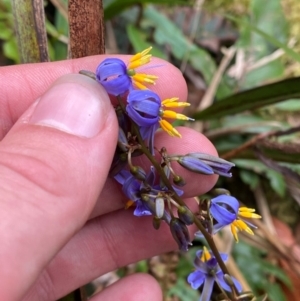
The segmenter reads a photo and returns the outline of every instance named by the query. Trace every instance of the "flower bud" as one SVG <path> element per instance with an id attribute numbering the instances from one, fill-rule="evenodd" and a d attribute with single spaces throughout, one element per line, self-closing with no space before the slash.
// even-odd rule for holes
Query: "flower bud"
<path id="1" fill-rule="evenodd" d="M 214 173 L 223 176 L 227 177 L 231 177 L 232 175 L 233 174 L 229 173 L 230 170 L 235 164 L 218 157 L 217 157 L 204 153 L 194 152 L 196 153 L 190 153 L 186 155 L 188 156 L 195 157 L 201 161 L 205 164 L 211 167 Z"/>
<path id="2" fill-rule="evenodd" d="M 165 204 L 164 199 L 161 197 L 157 197 L 155 200 L 155 207 L 156 217 L 158 218 L 162 218 L 164 214 Z"/>
<path id="3" fill-rule="evenodd" d="M 214 196 L 225 195 L 229 195 L 230 197 L 230 193 L 227 189 L 221 188 L 215 188 L 209 193 L 212 194 Z"/>
<path id="4" fill-rule="evenodd" d="M 177 185 L 178 186 L 182 187 L 182 186 L 186 185 L 186 183 L 184 179 L 180 176 L 178 175 L 174 175 L 173 178 L 173 183 Z"/>
<path id="5" fill-rule="evenodd" d="M 146 177 L 146 172 L 143 170 L 144 169 L 138 166 L 131 166 L 130 169 L 130 173 L 137 179 L 143 181 L 145 181 Z"/>
<path id="6" fill-rule="evenodd" d="M 187 228 L 185 224 L 180 220 L 177 218 L 172 218 L 172 219 L 170 222 L 170 229 L 173 237 L 177 243 L 179 247 L 180 250 L 184 251 L 188 251 L 188 245 L 192 245 L 190 241 L 189 233 Z"/>
<path id="7" fill-rule="evenodd" d="M 118 146 L 123 152 L 127 152 L 128 150 L 127 144 L 128 146 L 128 141 L 124 132 L 122 128 L 119 127 L 118 138 Z"/>
<path id="8" fill-rule="evenodd" d="M 178 209 L 178 216 L 182 222 L 183 222 L 187 225 L 189 225 L 193 224 L 194 216 L 192 212 L 185 206 L 180 206 Z"/>
<path id="9" fill-rule="evenodd" d="M 155 216 L 154 216 L 152 222 L 153 226 L 157 231 L 160 227 L 161 223 L 161 219 Z"/>
<path id="10" fill-rule="evenodd" d="M 201 162 L 203 161 L 198 159 L 198 158 L 191 156 L 180 156 L 177 161 L 180 165 L 189 170 L 200 174 L 205 174 L 210 175 L 214 173 L 213 169 L 205 163 Z"/>

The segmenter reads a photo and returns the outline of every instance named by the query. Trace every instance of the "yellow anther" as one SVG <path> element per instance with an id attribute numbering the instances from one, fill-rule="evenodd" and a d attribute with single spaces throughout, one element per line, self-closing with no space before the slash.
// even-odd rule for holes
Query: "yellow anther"
<path id="1" fill-rule="evenodd" d="M 162 113 L 162 117 L 167 118 L 175 119 L 180 120 L 194 120 L 182 114 L 180 114 L 170 110 L 163 110 Z"/>
<path id="2" fill-rule="evenodd" d="M 133 80 L 141 83 L 147 82 L 145 83 L 155 84 L 155 80 L 159 78 L 158 77 L 153 75 L 146 74 L 142 74 L 138 73 L 132 76 Z"/>
<path id="3" fill-rule="evenodd" d="M 233 235 L 236 242 L 238 242 L 239 241 L 237 233 L 237 229 L 233 223 L 231 225 L 231 231 Z"/>
<path id="4" fill-rule="evenodd" d="M 211 255 L 205 246 L 204 245 L 203 250 L 200 260 L 203 262 L 207 262 L 211 257 Z"/>
<path id="5" fill-rule="evenodd" d="M 255 210 L 255 209 L 245 207 L 241 207 L 240 206 L 238 215 L 242 217 L 249 218 L 254 218 L 258 219 L 262 217 L 261 216 L 255 213 L 254 214 Z"/>
<path id="6" fill-rule="evenodd" d="M 150 45 L 150 47 L 144 50 L 143 51 L 136 54 L 132 57 L 131 56 L 130 62 L 132 62 L 140 59 L 145 56 L 151 51 L 152 47 Z"/>
<path id="7" fill-rule="evenodd" d="M 178 102 L 179 99 L 177 98 L 172 98 L 170 99 L 166 99 L 162 101 L 162 106 L 169 108 L 174 107 L 185 107 L 190 106 L 190 104 L 186 102 Z"/>
<path id="8" fill-rule="evenodd" d="M 148 88 L 146 86 L 139 82 L 134 80 L 133 78 L 133 83 L 138 89 L 142 90 L 146 90 Z"/>
<path id="9" fill-rule="evenodd" d="M 134 203 L 134 201 L 130 200 L 128 200 L 125 205 L 125 209 L 127 209 L 131 207 Z"/>
<path id="10" fill-rule="evenodd" d="M 159 123 L 162 129 L 167 132 L 170 136 L 182 138 L 181 137 L 180 133 L 168 122 L 169 121 L 164 120 L 160 120 Z"/>

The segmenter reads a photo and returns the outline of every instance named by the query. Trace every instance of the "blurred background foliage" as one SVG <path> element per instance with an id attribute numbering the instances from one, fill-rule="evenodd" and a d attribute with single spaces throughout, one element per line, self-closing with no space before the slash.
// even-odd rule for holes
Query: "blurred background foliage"
<path id="1" fill-rule="evenodd" d="M 243 285 L 246 290 L 251 290 L 258 295 L 267 294 L 270 301 L 300 300 L 299 284 L 300 280 L 300 174 L 300 76 L 300 9 L 299 0 L 201 0 L 189 1 L 155 0 L 103 0 L 106 31 L 106 52 L 110 54 L 117 53 L 134 53 L 153 45 L 153 55 L 169 61 L 181 70 L 187 82 L 189 92 L 188 101 L 192 104 L 186 114 L 197 119 L 195 123 L 186 125 L 205 134 L 216 146 L 221 157 L 233 161 L 236 165 L 231 179 L 220 179 L 217 186 L 227 188 L 242 202 L 251 207 L 255 207 L 263 217 L 253 238 L 242 234 L 240 244 L 235 244 L 226 231 L 216 238 L 220 251 L 232 253 L 228 265 L 230 271 Z M 193 255 L 202 242 L 196 241 L 188 254 L 170 253 L 143 261 L 102 276 L 86 287 L 88 295 L 100 290 L 125 275 L 138 271 L 150 273 L 156 277 L 162 286 L 166 301 L 181 301 L 197 300 L 199 293 L 191 289 L 186 282 L 186 277 L 193 268 L 191 262 Z M 44 2 L 45 6 L 49 56 L 52 61 L 66 59 L 68 55 L 68 41 L 67 0 L 50 0 Z M 18 50 L 11 4 L 10 0 L 0 0 L 0 65 L 19 64 L 21 60 Z"/>

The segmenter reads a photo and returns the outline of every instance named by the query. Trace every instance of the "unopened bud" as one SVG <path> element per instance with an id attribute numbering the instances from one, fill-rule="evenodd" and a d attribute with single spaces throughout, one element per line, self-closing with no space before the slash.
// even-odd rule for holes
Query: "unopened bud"
<path id="1" fill-rule="evenodd" d="M 186 226 L 182 221 L 177 218 L 172 218 L 172 220 L 170 222 L 170 229 L 173 237 L 177 243 L 178 245 L 180 250 L 184 251 L 188 251 L 188 246 L 191 245 L 190 238 L 188 230 Z"/>
<path id="2" fill-rule="evenodd" d="M 155 200 L 155 207 L 156 217 L 158 218 L 162 218 L 164 214 L 165 204 L 164 199 L 161 197 L 157 197 Z"/>
<path id="3" fill-rule="evenodd" d="M 189 170 L 196 173 L 210 175 L 214 173 L 212 168 L 197 158 L 192 156 L 180 156 L 177 161 L 180 165 Z"/>
<path id="4" fill-rule="evenodd" d="M 123 152 L 127 152 L 128 150 L 128 141 L 126 136 L 122 128 L 120 127 L 119 126 L 118 139 L 118 146 Z"/>
<path id="5" fill-rule="evenodd" d="M 146 172 L 143 170 L 144 169 L 138 166 L 131 166 L 130 169 L 130 173 L 137 179 L 143 181 L 145 181 L 146 177 Z"/>
<path id="6" fill-rule="evenodd" d="M 192 212 L 185 206 L 180 206 L 178 209 L 178 216 L 182 222 L 183 222 L 187 225 L 189 225 L 193 224 L 194 216 Z"/>
<path id="7" fill-rule="evenodd" d="M 157 231 L 160 227 L 161 223 L 161 219 L 157 217 L 154 216 L 152 222 L 153 226 Z"/>
<path id="8" fill-rule="evenodd" d="M 189 156 L 194 157 L 200 160 L 205 164 L 211 167 L 214 173 L 223 176 L 227 177 L 231 177 L 232 175 L 229 171 L 235 164 L 218 157 L 214 156 L 204 153 L 194 152 L 196 153 L 190 153 L 186 155 Z"/>
<path id="9" fill-rule="evenodd" d="M 180 176 L 178 175 L 174 175 L 173 178 L 173 183 L 177 185 L 178 186 L 182 187 L 182 186 L 186 185 L 186 183 L 184 179 Z"/>

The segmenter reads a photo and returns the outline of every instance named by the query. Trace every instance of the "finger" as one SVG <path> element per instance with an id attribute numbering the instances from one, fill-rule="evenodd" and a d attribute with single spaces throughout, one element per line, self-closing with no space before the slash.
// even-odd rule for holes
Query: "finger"
<path id="1" fill-rule="evenodd" d="M 114 300 L 123 301 L 142 301 L 162 301 L 162 293 L 161 289 L 156 280 L 152 277 L 146 274 L 135 274 L 126 277 L 113 284 L 100 293 L 91 298 L 90 301 L 116 301 Z"/>
<path id="2" fill-rule="evenodd" d="M 31 104 L 36 99 L 45 92 L 54 81 L 61 76 L 70 73 L 76 73 L 83 69 L 94 72 L 101 61 L 109 56 L 102 55 L 70 60 L 39 64 L 25 64 L 16 66 L 2 67 L 0 74 L 0 140 Z M 159 94 L 162 99 L 173 97 L 178 97 L 182 100 L 186 100 L 187 96 L 187 89 L 185 81 L 182 75 L 178 69 L 169 63 L 158 58 L 154 58 L 147 66 L 161 66 L 154 68 L 150 68 L 148 72 L 159 77 L 155 86 L 151 86 L 151 90 Z M 126 55 L 118 55 L 114 56 L 120 58 L 127 62 L 131 56 Z"/>
<path id="3" fill-rule="evenodd" d="M 166 132 L 161 131 L 156 134 L 155 144 L 159 150 L 160 148 L 166 147 L 168 154 L 180 154 L 184 155 L 190 152 L 201 152 L 217 156 L 217 151 L 211 142 L 203 135 L 189 128 L 181 127 L 177 129 L 182 135 L 182 139 L 171 137 Z M 119 184 L 113 179 L 109 178 L 106 183 L 104 188 L 91 215 L 91 218 L 123 208 L 128 200 L 124 195 Z M 186 183 L 186 185 L 182 187 L 177 187 L 184 191 L 184 197 L 187 198 L 203 194 L 210 190 L 215 184 L 218 178 L 218 175 L 202 175 L 191 172 L 181 167 L 178 163 L 174 162 L 172 166 L 177 174 L 183 177 Z M 144 157 L 137 157 L 134 163 L 146 169 L 144 170 L 149 170 L 149 160 Z M 157 156 L 158 162 L 162 160 Z M 109 200 L 109 202 L 103 202 L 103 200 Z"/>
<path id="4" fill-rule="evenodd" d="M 131 210 L 121 210 L 119 211 L 96 218 L 88 222 L 68 243 L 57 255 L 46 268 L 29 292 L 24 301 L 43 301 L 54 300 L 108 272 L 137 261 L 170 251 L 178 248 L 170 232 L 168 225 L 163 222 L 159 230 L 155 230 L 152 225 L 152 217 L 142 217 L 138 218 L 134 216 Z M 196 208 L 196 204 L 194 199 L 185 200 L 194 211 Z M 191 239 L 195 231 L 195 227 L 190 227 Z"/>
<path id="5" fill-rule="evenodd" d="M 58 81 L 26 112 L 5 137 L 0 144 L 0 173 L 1 177 L 0 190 L 0 218 L 1 222 L 0 237 L 2 243 L 0 251 L 0 259 L 1 299 L 6 300 L 19 300 L 26 290 L 34 281 L 43 268 L 65 243 L 82 227 L 89 215 L 105 182 L 115 148 L 117 133 L 117 123 L 114 110 L 111 105 L 106 93 L 95 81 L 81 75 L 68 75 Z"/>

